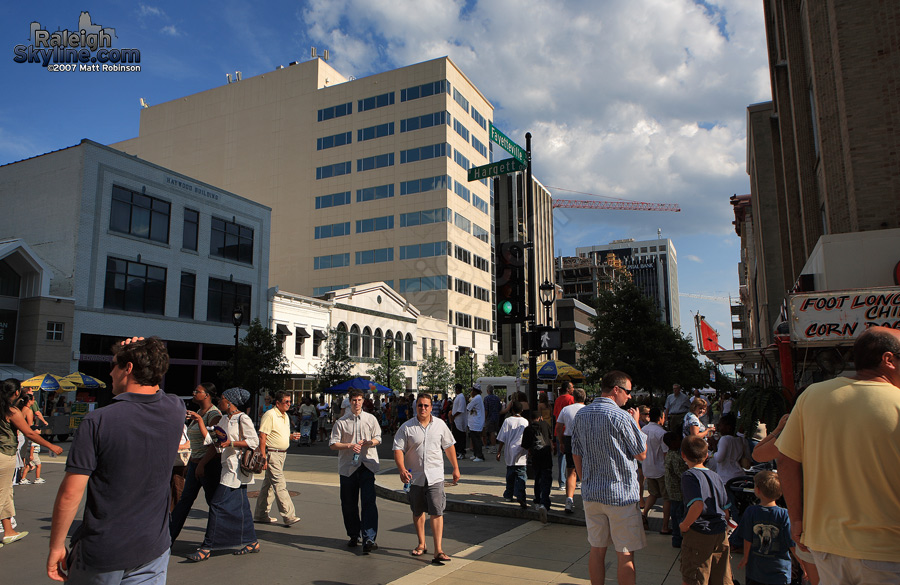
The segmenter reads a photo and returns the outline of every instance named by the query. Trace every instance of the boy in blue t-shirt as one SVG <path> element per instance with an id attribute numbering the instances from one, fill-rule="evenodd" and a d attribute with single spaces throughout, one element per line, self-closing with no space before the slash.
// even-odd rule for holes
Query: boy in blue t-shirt
<path id="1" fill-rule="evenodd" d="M 726 531 L 730 505 L 723 482 L 718 474 L 706 468 L 703 464 L 708 457 L 708 446 L 705 440 L 695 435 L 683 438 L 681 449 L 681 454 L 689 469 L 682 474 L 681 484 L 685 510 L 685 516 L 679 526 L 683 536 L 681 559 L 683 585 L 733 585 L 729 556 L 730 550 Z"/>
<path id="2" fill-rule="evenodd" d="M 778 475 L 771 471 L 763 471 L 754 476 L 754 491 L 761 504 L 752 506 L 744 512 L 740 526 L 741 535 L 744 540 L 744 555 L 739 567 L 746 567 L 747 585 L 785 585 L 791 583 L 791 560 L 789 551 L 793 552 L 795 544 L 792 540 L 789 516 L 787 510 L 776 505 L 775 501 L 783 494 Z"/>

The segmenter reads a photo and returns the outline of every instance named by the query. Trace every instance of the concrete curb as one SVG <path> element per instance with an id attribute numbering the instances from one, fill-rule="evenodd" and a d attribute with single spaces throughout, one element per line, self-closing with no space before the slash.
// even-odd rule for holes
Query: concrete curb
<path id="1" fill-rule="evenodd" d="M 493 504 L 458 500 L 448 495 L 446 501 L 446 511 L 480 515 L 486 515 L 511 518 L 517 518 L 528 521 L 534 520 L 540 521 L 540 514 L 532 508 L 524 509 L 517 506 Z M 583 519 L 562 513 L 550 511 L 547 517 L 548 523 L 577 526 L 587 526 Z M 401 503 L 407 504 L 408 500 L 405 492 L 384 487 L 375 483 L 376 495 L 381 498 Z"/>

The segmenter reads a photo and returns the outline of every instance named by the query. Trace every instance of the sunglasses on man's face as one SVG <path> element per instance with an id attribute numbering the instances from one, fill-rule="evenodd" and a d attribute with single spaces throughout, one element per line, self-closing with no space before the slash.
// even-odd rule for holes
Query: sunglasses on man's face
<path id="1" fill-rule="evenodd" d="M 632 390 L 631 389 L 627 389 L 621 386 L 616 386 L 628 395 L 630 396 L 632 392 Z"/>

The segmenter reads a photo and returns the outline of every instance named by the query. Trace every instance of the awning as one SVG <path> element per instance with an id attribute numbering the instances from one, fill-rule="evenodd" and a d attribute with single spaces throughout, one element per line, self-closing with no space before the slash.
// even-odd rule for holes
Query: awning
<path id="1" fill-rule="evenodd" d="M 313 334 L 314 340 L 322 340 L 326 338 L 327 337 L 325 333 L 325 332 L 318 330 L 313 330 Z"/>
<path id="2" fill-rule="evenodd" d="M 288 336 L 292 335 L 290 328 L 286 325 L 280 323 L 276 325 L 276 331 L 278 335 Z"/>
<path id="3" fill-rule="evenodd" d="M 21 381 L 27 380 L 35 375 L 33 372 L 13 364 L 0 364 L 0 379 L 14 378 Z"/>
<path id="4" fill-rule="evenodd" d="M 296 334 L 298 338 L 309 338 L 310 336 L 306 329 L 302 327 L 297 327 L 296 330 Z"/>

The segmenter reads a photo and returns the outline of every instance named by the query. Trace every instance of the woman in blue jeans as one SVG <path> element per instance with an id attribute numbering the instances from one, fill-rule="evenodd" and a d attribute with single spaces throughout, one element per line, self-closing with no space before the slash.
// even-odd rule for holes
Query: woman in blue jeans
<path id="1" fill-rule="evenodd" d="M 216 448 L 212 443 L 212 439 L 206 428 L 216 425 L 221 417 L 221 411 L 213 404 L 217 397 L 215 385 L 210 383 L 201 383 L 193 392 L 192 402 L 198 406 L 198 412 L 187 410 L 188 427 L 187 432 L 191 447 L 190 459 L 188 463 L 183 491 L 170 516 L 170 533 L 173 543 L 177 538 L 202 486 L 206 501 L 209 505 L 219 484 L 221 469 L 221 462 Z"/>

